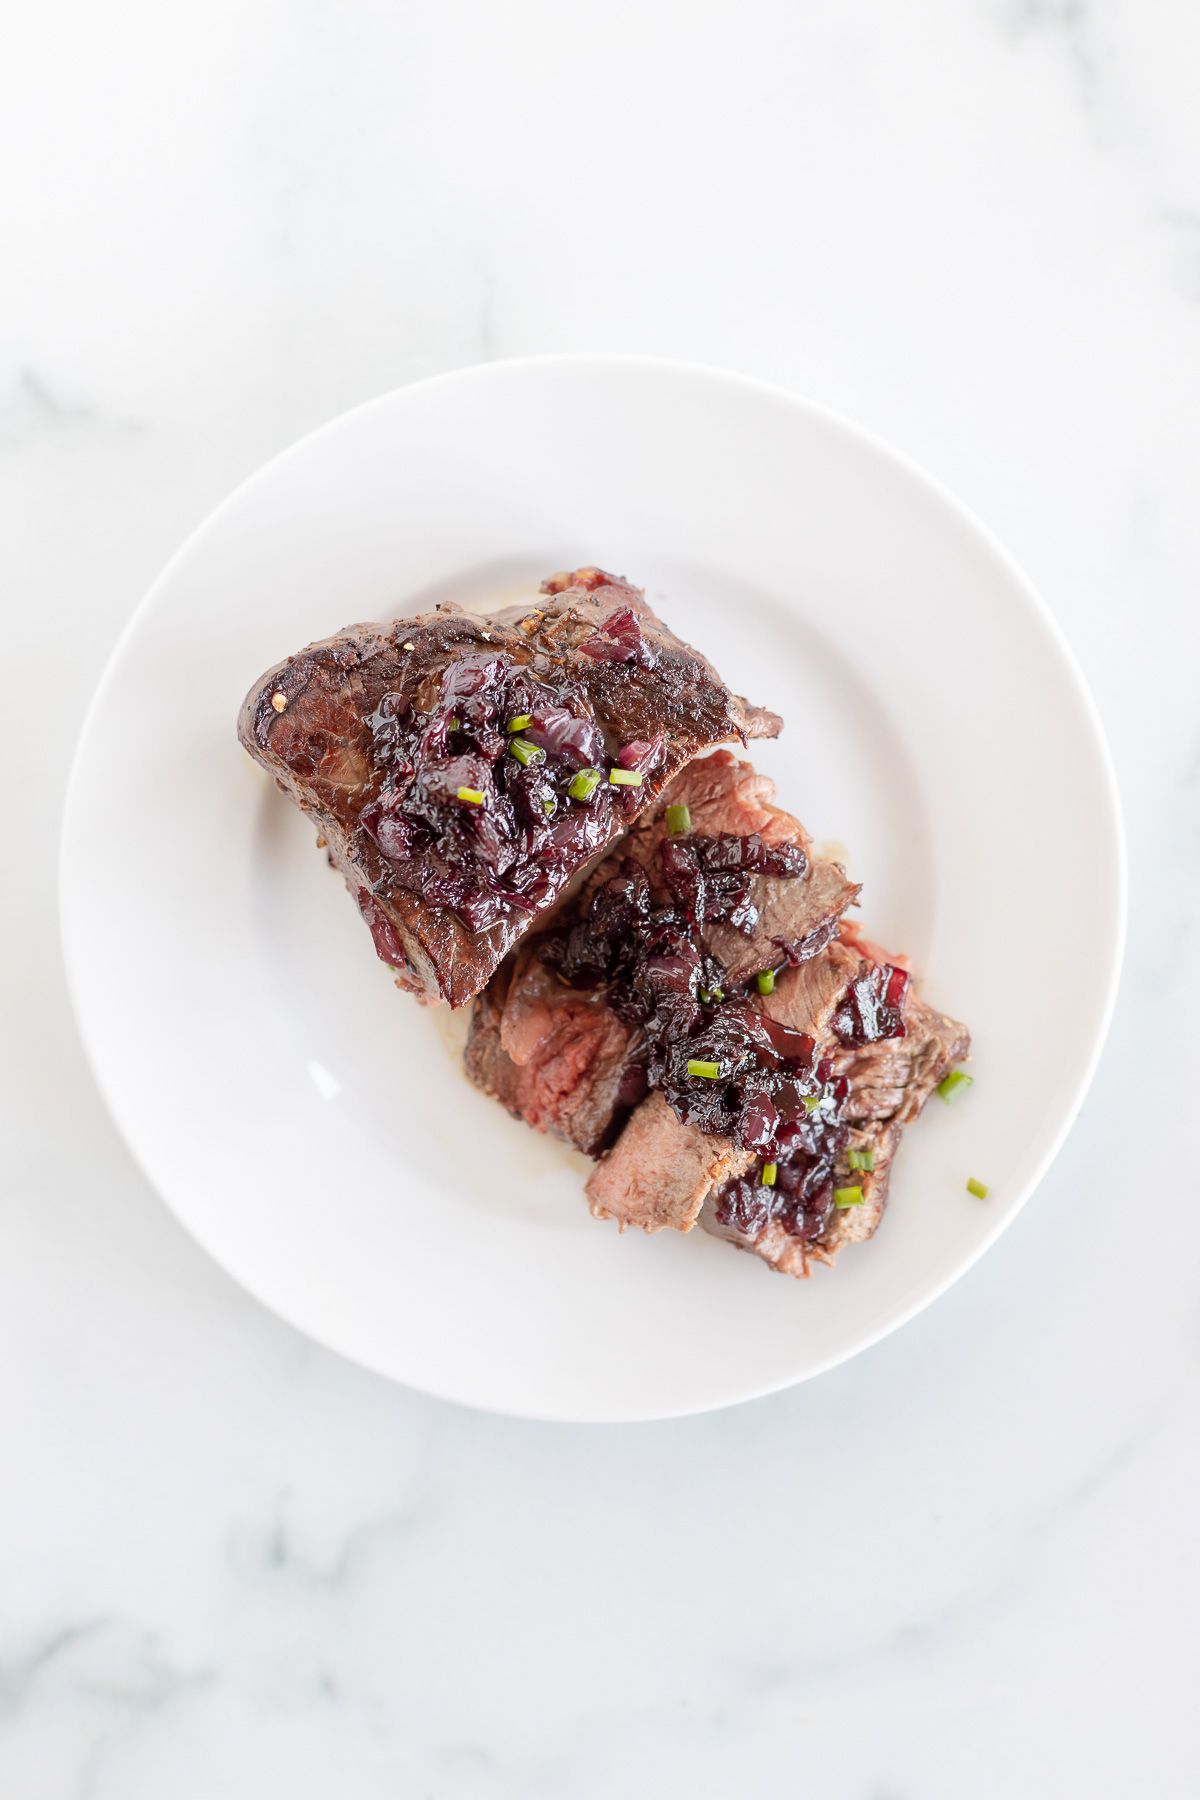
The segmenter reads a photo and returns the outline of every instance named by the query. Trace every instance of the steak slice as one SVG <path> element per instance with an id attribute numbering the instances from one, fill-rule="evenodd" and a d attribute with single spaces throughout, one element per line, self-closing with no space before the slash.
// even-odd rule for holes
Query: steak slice
<path id="1" fill-rule="evenodd" d="M 647 1097 L 629 1119 L 613 1151 L 599 1162 L 585 1187 L 590 1209 L 595 1218 L 616 1218 L 622 1230 L 633 1224 L 650 1233 L 666 1228 L 690 1231 L 712 1189 L 745 1171 L 755 1158 L 726 1137 L 706 1134 L 681 1122 L 663 1094 L 656 1092 Z"/>
<path id="2" fill-rule="evenodd" d="M 649 872 L 657 898 L 666 898 L 657 864 L 667 834 L 666 806 L 687 805 L 693 831 L 708 837 L 759 835 L 767 845 L 791 844 L 804 851 L 809 863 L 802 879 L 755 878 L 750 894 L 760 916 L 750 938 L 723 920 L 706 922 L 703 934 L 705 949 L 722 963 L 731 982 L 740 983 L 766 966 L 794 957 L 810 956 L 832 938 L 841 915 L 856 901 L 861 886 L 850 881 L 840 863 L 813 855 L 812 838 L 797 818 L 773 804 L 775 783 L 726 751 L 718 751 L 686 767 L 663 795 L 660 806 L 644 814 L 620 846 L 621 856 L 635 859 Z M 584 899 L 607 878 L 611 866 L 603 864 L 588 880 Z"/>
<path id="3" fill-rule="evenodd" d="M 637 1033 L 605 1005 L 602 989 L 571 987 L 546 960 L 551 941 L 542 934 L 516 951 L 474 1008 L 466 1057 L 468 1076 L 516 1116 L 594 1156 L 606 1147 L 644 1088 L 628 1076 L 638 1048 Z M 801 1020 L 820 1009 L 810 984 L 827 984 L 835 964 L 816 953 L 859 890 L 837 863 L 811 858 L 802 878 L 754 877 L 749 893 L 761 916 L 751 939 L 720 921 L 704 926 L 703 942 L 741 980 L 803 949 L 811 959 L 782 973 L 764 1009 L 783 1024 L 802 1031 L 810 1027 Z M 687 766 L 555 918 L 555 928 L 566 928 L 586 915 L 594 895 L 631 859 L 647 870 L 660 898 L 665 898 L 658 867 L 668 805 L 687 805 L 694 830 L 710 835 L 759 833 L 768 843 L 790 843 L 810 852 L 811 842 L 799 821 L 771 804 L 775 784 L 720 750 Z M 850 976 L 825 997 L 830 1007 Z M 650 1207 L 653 1218 L 671 1209 Z"/>
<path id="4" fill-rule="evenodd" d="M 706 1199 L 698 1220 L 704 1228 L 754 1253 L 779 1272 L 805 1278 L 814 1262 L 830 1264 L 847 1244 L 863 1242 L 875 1234 L 886 1205 L 892 1165 L 906 1125 L 916 1118 L 943 1076 L 970 1053 L 968 1029 L 912 996 L 906 1007 L 906 1035 L 869 1044 L 838 1048 L 834 1058 L 835 1071 L 847 1079 L 850 1088 L 843 1111 L 850 1128 L 848 1140 L 835 1166 L 833 1186 L 860 1186 L 864 1197 L 861 1204 L 833 1210 L 822 1230 L 814 1239 L 790 1234 L 776 1218 L 757 1231 L 738 1230 L 738 1208 L 722 1207 L 715 1188 Z M 848 1160 L 849 1151 L 874 1153 L 872 1170 L 852 1170 Z"/>
<path id="5" fill-rule="evenodd" d="M 594 1216 L 616 1218 L 622 1226 L 637 1225 L 650 1232 L 669 1226 L 686 1232 L 698 1221 L 721 1236 L 731 1235 L 716 1220 L 713 1197 L 725 1183 L 746 1175 L 760 1159 L 728 1137 L 707 1135 L 694 1126 L 682 1124 L 662 1095 L 656 1092 L 643 1101 L 611 1149 L 594 1170 L 585 1189 Z M 826 1034 L 838 999 L 864 965 L 857 954 L 836 942 L 812 960 L 783 972 L 763 1004 L 764 1013 L 792 1029 L 819 1039 Z"/>
<path id="6" fill-rule="evenodd" d="M 519 949 L 500 970 L 475 1004 L 464 1061 L 470 1080 L 535 1129 L 563 1139 L 588 1155 L 600 1154 L 627 1108 L 621 1101 L 632 1031 L 606 1005 L 603 995 L 570 988 L 537 958 Z"/>
<path id="7" fill-rule="evenodd" d="M 257 680 L 243 704 L 238 729 L 242 745 L 317 824 L 319 836 L 358 902 L 380 956 L 418 998 L 461 1006 L 484 987 L 511 948 L 658 798 L 695 755 L 722 741 L 777 734 L 781 721 L 729 692 L 706 659 L 671 633 L 630 583 L 597 569 L 582 569 L 545 581 L 538 602 L 485 617 L 447 605 L 394 623 L 356 625 L 289 658 Z"/>

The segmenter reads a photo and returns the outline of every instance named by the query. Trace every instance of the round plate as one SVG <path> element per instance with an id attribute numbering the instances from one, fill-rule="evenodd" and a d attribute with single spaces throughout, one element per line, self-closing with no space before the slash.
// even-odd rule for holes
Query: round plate
<path id="1" fill-rule="evenodd" d="M 1102 734 L 1079 672 L 1047 610 L 1009 559 L 943 491 L 889 450 L 817 408 L 749 380 L 640 358 L 560 357 L 484 365 L 396 391 L 343 417 L 286 451 L 235 492 L 187 542 L 153 587 L 118 645 L 84 727 L 69 790 L 60 871 L 66 960 L 82 1032 L 106 1100 L 148 1176 L 197 1240 L 250 1291 L 307 1334 L 374 1369 L 439 1396 L 515 1414 L 570 1420 L 633 1420 L 697 1412 L 768 1392 L 832 1367 L 913 1315 L 967 1268 L 1014 1215 L 1049 1164 L 1084 1096 L 1111 1012 L 1123 934 L 1124 882 L 1119 808 Z M 623 1235 L 587 1215 L 584 1159 L 513 1121 L 460 1073 L 463 1017 L 424 1009 L 397 991 L 307 822 L 236 744 L 235 716 L 246 689 L 275 660 L 352 621 L 388 618 L 446 597 L 486 604 L 530 594 L 546 572 L 593 562 L 627 574 L 736 689 L 785 714 L 784 738 L 752 753 L 820 843 L 835 843 L 864 888 L 861 918 L 873 937 L 914 957 L 927 998 L 972 1026 L 976 1084 L 964 1103 L 931 1105 L 901 1146 L 887 1215 L 875 1239 L 798 1283 L 704 1234 Z M 991 1185 L 986 1203 L 964 1192 L 968 1175 Z"/>

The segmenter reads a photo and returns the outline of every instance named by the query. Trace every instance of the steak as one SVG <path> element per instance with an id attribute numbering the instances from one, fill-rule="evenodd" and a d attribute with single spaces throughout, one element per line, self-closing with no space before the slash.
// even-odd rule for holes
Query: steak
<path id="1" fill-rule="evenodd" d="M 599 1162 L 585 1188 L 592 1216 L 617 1219 L 620 1229 L 633 1224 L 650 1233 L 666 1228 L 687 1232 L 692 1228 L 710 1191 L 743 1172 L 754 1158 L 727 1137 L 710 1135 L 682 1122 L 663 1095 L 655 1091 L 632 1114 L 611 1154 Z"/>
<path id="2" fill-rule="evenodd" d="M 536 603 L 482 616 L 448 605 L 396 622 L 353 626 L 288 658 L 259 678 L 243 703 L 238 729 L 241 743 L 316 823 L 320 839 L 354 895 L 382 959 L 395 969 L 398 983 L 425 1001 L 461 1006 L 484 988 L 508 952 L 659 798 L 693 757 L 722 741 L 776 735 L 781 721 L 730 692 L 707 660 L 669 631 L 631 584 L 597 569 L 583 569 L 546 580 Z"/>
<path id="3" fill-rule="evenodd" d="M 572 989 L 540 961 L 533 946 L 513 953 L 475 1003 L 465 1057 L 466 1070 L 473 1082 L 534 1128 L 563 1139 L 588 1155 L 599 1155 L 628 1109 L 623 1097 L 632 1033 L 598 994 Z"/>
<path id="4" fill-rule="evenodd" d="M 722 750 L 687 767 L 664 796 L 660 808 L 645 813 L 620 846 L 622 855 L 634 858 L 648 870 L 660 895 L 663 889 L 653 870 L 667 832 L 665 808 L 669 804 L 686 804 L 694 832 L 710 837 L 759 835 L 767 846 L 791 845 L 803 850 L 808 866 L 801 880 L 762 877 L 754 882 L 752 897 L 760 915 L 750 938 L 725 921 L 707 921 L 703 932 L 706 949 L 721 962 L 732 982 L 744 981 L 767 964 L 811 955 L 833 936 L 840 916 L 854 903 L 860 890 L 837 861 L 812 856 L 812 839 L 799 820 L 774 804 L 775 782 Z M 589 881 L 587 892 L 593 891 L 605 877 L 601 869 Z"/>
<path id="5" fill-rule="evenodd" d="M 842 915 L 859 892 L 836 863 L 813 858 L 804 827 L 773 804 L 773 784 L 723 751 L 687 767 L 606 860 L 596 866 L 549 927 L 512 956 L 476 1009 L 467 1056 L 469 1074 L 518 1116 L 599 1158 L 585 1190 L 593 1215 L 652 1231 L 701 1227 L 795 1276 L 873 1234 L 885 1209 L 891 1166 L 903 1131 L 948 1069 L 970 1050 L 966 1030 L 910 993 L 908 966 L 867 939 Z"/>
<path id="6" fill-rule="evenodd" d="M 647 1085 L 639 1069 L 640 1031 L 607 1005 L 604 987 L 572 985 L 555 967 L 564 934 L 585 926 L 598 897 L 631 864 L 645 871 L 656 899 L 669 899 L 658 868 L 667 835 L 667 807 L 687 806 L 693 831 L 709 837 L 760 835 L 768 846 L 787 845 L 804 852 L 805 870 L 800 876 L 752 875 L 747 898 L 759 915 L 750 937 L 723 921 L 706 922 L 701 933 L 704 949 L 723 965 L 726 982 L 745 982 L 757 971 L 803 953 L 809 960 L 784 969 L 762 1009 L 786 1027 L 816 1004 L 806 989 L 826 979 L 831 963 L 817 954 L 859 891 L 838 864 L 810 856 L 811 842 L 799 822 L 772 804 L 773 782 L 721 750 L 685 768 L 555 918 L 553 930 L 523 943 L 475 1006 L 466 1057 L 467 1074 L 516 1116 L 594 1156 L 606 1147 Z M 633 1213 L 616 1209 L 613 1215 L 642 1224 Z M 657 1218 L 671 1209 L 655 1207 L 650 1212 Z"/>
<path id="7" fill-rule="evenodd" d="M 763 1219 L 748 1196 L 729 1182 L 723 1190 L 713 1186 L 704 1199 L 697 1221 L 706 1229 L 763 1258 L 774 1270 L 800 1277 L 807 1276 L 813 1262 L 830 1264 L 845 1245 L 866 1241 L 877 1229 L 886 1205 L 891 1169 L 905 1126 L 915 1119 L 946 1072 L 969 1054 L 970 1040 L 966 1028 L 914 997 L 907 1000 L 905 1036 L 837 1050 L 834 1069 L 849 1085 L 842 1113 L 850 1129 L 834 1165 L 830 1189 L 857 1188 L 863 1193 L 860 1204 L 826 1207 L 818 1216 L 819 1228 L 810 1234 L 794 1232 L 777 1215 Z M 872 1160 L 870 1169 L 852 1168 L 848 1158 L 851 1151 Z"/>
<path id="8" fill-rule="evenodd" d="M 667 1226 L 686 1231 L 698 1222 L 718 1235 L 733 1236 L 716 1219 L 714 1197 L 726 1185 L 746 1176 L 762 1158 L 727 1136 L 708 1136 L 693 1125 L 682 1125 L 661 1094 L 655 1093 L 642 1102 L 610 1151 L 591 1174 L 585 1190 L 593 1216 L 616 1219 L 622 1228 L 632 1224 L 651 1232 Z M 828 1034 L 830 1017 L 851 980 L 862 970 L 863 962 L 857 954 L 836 941 L 810 961 L 783 972 L 770 995 L 762 998 L 763 1013 L 796 1033 L 806 1033 L 819 1041 Z M 685 1184 L 682 1171 L 690 1171 Z"/>

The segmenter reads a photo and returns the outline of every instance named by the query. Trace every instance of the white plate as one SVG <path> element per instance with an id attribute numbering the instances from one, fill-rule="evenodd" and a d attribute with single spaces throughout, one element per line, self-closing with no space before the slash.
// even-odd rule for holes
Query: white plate
<path id="1" fill-rule="evenodd" d="M 416 1388 L 499 1411 L 557 1419 L 632 1420 L 700 1411 L 777 1389 L 835 1365 L 910 1317 L 966 1269 L 1014 1215 L 1049 1164 L 1084 1096 L 1111 1012 L 1123 934 L 1124 882 L 1119 805 L 1096 713 L 1047 609 L 1006 556 L 946 494 L 889 450 L 808 403 L 735 377 L 637 358 L 563 357 L 484 365 L 388 394 L 300 442 L 245 483 L 188 541 L 157 581 L 120 642 L 86 721 L 68 795 L 60 875 L 66 958 L 82 1032 L 107 1101 L 145 1171 L 189 1230 L 250 1291 L 315 1339 Z M 786 714 L 784 739 L 753 753 L 819 840 L 838 841 L 865 887 L 862 919 L 874 936 L 915 956 L 927 996 L 973 1028 L 975 1089 L 953 1109 L 934 1101 L 901 1150 L 888 1213 L 875 1240 L 798 1284 L 699 1232 L 646 1238 L 591 1221 L 582 1198 L 585 1160 L 513 1122 L 459 1073 L 462 1020 L 422 1009 L 394 989 L 353 906 L 313 845 L 313 831 L 236 744 L 233 723 L 245 689 L 274 660 L 351 621 L 385 618 L 442 597 L 494 602 L 529 592 L 546 571 L 597 561 L 642 583 L 669 623 L 707 652 L 733 687 Z M 984 1204 L 963 1191 L 971 1174 L 991 1184 Z"/>

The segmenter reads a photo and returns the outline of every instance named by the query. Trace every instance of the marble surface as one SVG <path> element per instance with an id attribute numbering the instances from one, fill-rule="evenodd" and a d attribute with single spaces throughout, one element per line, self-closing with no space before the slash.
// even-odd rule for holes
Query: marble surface
<path id="1" fill-rule="evenodd" d="M 1200 569 L 1200 14 L 1184 0 L 933 0 L 920 7 L 658 0 L 609 7 L 258 0 L 212 5 L 50 0 L 7 14 L 0 121 L 0 595 L 7 650 L 0 1201 L 0 1794 L 11 1800 L 288 1800 L 779 1793 L 858 1800 L 1195 1794 L 1200 1219 L 1186 1120 L 1196 1083 Z M 123 621 L 168 553 L 230 486 L 300 432 L 385 387 L 479 358 L 561 348 L 628 348 L 727 365 L 788 384 L 858 419 L 922 460 L 990 523 L 1044 589 L 1076 648 L 1108 724 L 1128 816 L 1133 914 L 1126 973 L 1109 1050 L 1077 1131 L 1021 1220 L 949 1297 L 878 1349 L 806 1388 L 719 1416 L 642 1429 L 551 1429 L 470 1414 L 388 1386 L 303 1341 L 244 1296 L 187 1240 L 130 1162 L 84 1067 L 62 985 L 53 890 L 59 805 L 81 711 Z"/>

